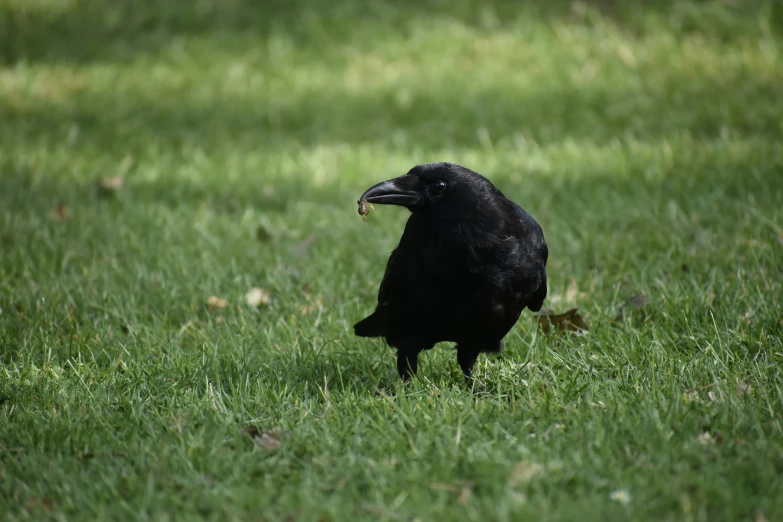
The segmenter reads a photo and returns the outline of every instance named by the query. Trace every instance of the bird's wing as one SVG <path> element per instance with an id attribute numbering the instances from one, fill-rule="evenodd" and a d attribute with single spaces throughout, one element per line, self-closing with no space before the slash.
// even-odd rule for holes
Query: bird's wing
<path id="1" fill-rule="evenodd" d="M 383 278 L 379 288 L 378 297 L 378 301 L 374 312 L 354 326 L 356 335 L 368 337 L 381 336 L 384 332 L 386 308 L 392 297 L 392 291 L 398 283 L 400 278 L 399 263 L 400 254 L 398 246 L 391 254 L 386 266 Z"/>
<path id="2" fill-rule="evenodd" d="M 421 249 L 423 238 L 420 226 L 412 215 L 407 222 L 399 243 L 390 255 L 378 293 L 378 307 L 382 307 L 392 300 L 395 293 L 400 292 L 404 293 L 421 269 L 416 260 L 417 254 Z"/>
<path id="3" fill-rule="evenodd" d="M 395 288 L 400 288 L 403 282 L 404 269 L 403 250 L 399 246 L 391 253 L 387 263 L 382 281 L 379 288 L 378 297 L 378 307 L 384 307 L 392 298 Z"/>
<path id="4" fill-rule="evenodd" d="M 527 295 L 526 306 L 533 311 L 539 311 L 547 294 L 547 284 L 546 265 L 548 258 L 548 250 L 541 227 L 533 218 L 518 205 L 514 204 L 516 214 L 522 225 L 520 239 L 523 246 L 520 253 L 522 257 L 518 265 L 522 268 L 517 272 L 514 286 Z"/>

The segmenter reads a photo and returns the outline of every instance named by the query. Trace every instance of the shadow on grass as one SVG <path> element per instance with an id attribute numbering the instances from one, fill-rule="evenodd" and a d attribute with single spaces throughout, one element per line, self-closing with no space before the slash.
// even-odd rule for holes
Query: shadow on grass
<path id="1" fill-rule="evenodd" d="M 0 61 L 11 64 L 21 62 L 84 63 L 95 61 L 122 61 L 157 52 L 184 39 L 239 36 L 250 44 L 264 45 L 271 36 L 284 34 L 298 46 L 328 53 L 329 46 L 366 41 L 368 35 L 405 31 L 415 23 L 432 19 L 450 19 L 475 28 L 491 30 L 529 18 L 562 23 L 589 23 L 601 17 L 634 34 L 648 30 L 646 19 L 653 16 L 683 32 L 696 31 L 727 40 L 758 31 L 757 17 L 760 12 L 771 13 L 772 29 L 779 29 L 783 12 L 774 1 L 756 0 L 740 4 L 713 2 L 688 4 L 671 0 L 642 2 L 627 0 L 558 0 L 550 2 L 497 0 L 485 2 L 431 0 L 375 1 L 347 0 L 326 3 L 318 0 L 277 0 L 258 2 L 251 0 L 209 0 L 184 4 L 173 2 L 163 3 L 152 0 L 103 0 L 88 2 L 42 0 L 34 2 L 11 0 L 0 6 Z"/>

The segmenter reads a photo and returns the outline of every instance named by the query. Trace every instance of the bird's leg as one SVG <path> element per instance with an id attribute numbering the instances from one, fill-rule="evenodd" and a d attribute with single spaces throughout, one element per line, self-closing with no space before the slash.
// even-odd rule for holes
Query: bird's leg
<path id="1" fill-rule="evenodd" d="M 457 357 L 458 363 L 465 377 L 467 383 L 472 383 L 472 370 L 478 356 L 479 351 L 467 346 L 459 345 L 457 348 Z"/>
<path id="2" fill-rule="evenodd" d="M 397 368 L 401 378 L 406 383 L 410 381 L 411 375 L 416 375 L 418 364 L 418 352 L 414 351 L 408 351 L 398 350 L 397 364 Z"/>

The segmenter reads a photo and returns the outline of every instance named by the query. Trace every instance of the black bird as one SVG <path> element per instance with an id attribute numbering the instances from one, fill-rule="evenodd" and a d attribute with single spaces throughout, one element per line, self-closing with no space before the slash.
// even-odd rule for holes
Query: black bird
<path id="1" fill-rule="evenodd" d="M 397 368 L 403 380 L 408 381 L 417 370 L 418 354 L 443 341 L 457 342 L 457 361 L 468 381 L 479 352 L 500 352 L 501 341 L 516 322 L 524 308 L 539 312 L 547 293 L 546 265 L 548 252 L 541 227 L 527 212 L 504 196 L 488 179 L 460 165 L 449 163 L 431 163 L 414 167 L 406 175 L 374 185 L 361 196 L 360 203 L 404 205 L 411 213 L 398 247 L 391 253 L 379 291 L 375 312 L 354 326 L 355 335 L 363 337 L 384 337 L 389 345 L 397 349 Z"/>

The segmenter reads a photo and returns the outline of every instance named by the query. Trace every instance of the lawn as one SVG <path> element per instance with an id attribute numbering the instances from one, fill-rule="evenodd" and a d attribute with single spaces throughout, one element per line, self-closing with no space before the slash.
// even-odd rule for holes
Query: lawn
<path id="1" fill-rule="evenodd" d="M 296 1 L 0 0 L 0 512 L 6 520 L 266 520 L 303 521 L 594 520 L 783 521 L 783 7 L 764 1 L 638 2 Z M 590 327 L 587 335 L 544 334 L 528 310 L 506 338 L 502 355 L 478 359 L 475 389 L 465 388 L 452 347 L 443 345 L 421 356 L 419 377 L 407 388 L 399 383 L 392 351 L 382 341 L 354 338 L 351 325 L 372 310 L 387 258 L 408 219 L 405 209 L 378 206 L 363 223 L 355 201 L 367 187 L 429 161 L 452 161 L 481 172 L 540 221 L 549 245 L 549 295 L 544 305 L 558 313 L 577 306 Z M 270 302 L 251 307 L 245 296 L 254 287 Z M 642 309 L 618 306 L 640 294 L 648 299 Z M 119 176 L 124 183 L 101 191 L 98 184 Z"/>

